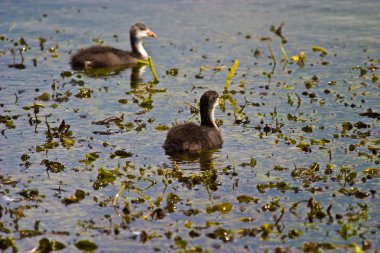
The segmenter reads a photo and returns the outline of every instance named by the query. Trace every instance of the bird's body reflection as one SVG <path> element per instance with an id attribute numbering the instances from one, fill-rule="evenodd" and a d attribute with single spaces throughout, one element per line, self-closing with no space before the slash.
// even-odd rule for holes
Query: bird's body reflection
<path id="1" fill-rule="evenodd" d="M 145 84 L 143 80 L 143 73 L 145 72 L 147 65 L 143 64 L 135 64 L 133 65 L 125 65 L 106 67 L 98 68 L 84 69 L 83 72 L 86 76 L 94 78 L 106 78 L 106 77 L 118 75 L 125 71 L 129 69 L 131 70 L 130 78 L 130 82 L 131 88 L 138 88 L 143 84 Z"/>
<path id="2" fill-rule="evenodd" d="M 131 88 L 136 89 L 141 88 L 141 86 L 145 86 L 146 84 L 143 80 L 143 74 L 145 71 L 147 67 L 147 65 L 140 64 L 131 68 L 130 81 Z"/>
<path id="3" fill-rule="evenodd" d="M 194 164 L 198 162 L 200 170 L 203 171 L 215 170 L 214 155 L 217 151 L 218 150 L 203 150 L 199 152 L 187 152 L 167 153 L 167 154 L 169 158 L 173 163 L 182 164 Z"/>
<path id="4" fill-rule="evenodd" d="M 177 180 L 190 189 L 199 185 L 203 185 L 209 196 L 209 199 L 212 203 L 212 192 L 217 191 L 220 184 L 218 180 L 218 171 L 215 165 L 215 158 L 214 154 L 219 150 L 215 149 L 213 150 L 203 150 L 199 152 L 181 152 L 173 154 L 167 154 L 173 165 L 173 170 L 177 167 L 183 171 L 187 170 L 183 168 L 189 166 L 193 167 L 190 173 L 183 173 Z M 199 162 L 199 166 L 197 165 L 195 165 Z M 192 165 L 196 166 L 195 169 Z"/>

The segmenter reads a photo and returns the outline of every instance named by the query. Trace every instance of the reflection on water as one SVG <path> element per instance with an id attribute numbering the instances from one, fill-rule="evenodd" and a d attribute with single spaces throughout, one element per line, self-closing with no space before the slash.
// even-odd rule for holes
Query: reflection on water
<path id="1" fill-rule="evenodd" d="M 177 170 L 182 171 L 177 177 L 178 181 L 187 186 L 188 189 L 192 189 L 194 187 L 198 185 L 202 185 L 205 189 L 208 195 L 208 199 L 212 202 L 212 192 L 216 192 L 220 183 L 218 182 L 219 174 L 218 169 L 215 165 L 215 154 L 219 151 L 216 149 L 214 150 L 203 150 L 199 152 L 180 152 L 169 154 L 167 152 L 167 156 L 172 163 L 173 172 Z M 188 173 L 182 172 L 187 170 L 185 167 L 191 167 L 194 169 L 188 170 Z"/>
<path id="2" fill-rule="evenodd" d="M 144 65 L 140 64 L 131 68 L 130 82 L 131 88 L 136 89 L 138 88 L 145 83 L 143 80 L 143 74 L 145 71 L 147 67 L 147 65 Z"/>
<path id="3" fill-rule="evenodd" d="M 83 72 L 86 76 L 94 78 L 100 78 L 109 76 L 113 76 L 118 75 L 123 71 L 129 68 L 130 67 L 126 66 L 121 65 L 119 66 L 115 66 L 98 68 L 80 69 L 73 69 L 76 70 L 83 70 Z"/>
<path id="4" fill-rule="evenodd" d="M 131 68 L 130 81 L 131 88 L 135 88 L 134 89 L 139 87 L 139 85 L 144 84 L 143 77 L 143 73 L 145 72 L 147 65 L 143 64 L 135 64 L 133 65 L 124 65 L 105 67 L 100 68 L 78 69 L 73 69 L 76 70 L 83 70 L 83 72 L 86 76 L 94 78 L 103 78 L 105 77 L 118 75 L 122 73 L 124 71 Z"/>
<path id="5" fill-rule="evenodd" d="M 199 167 L 201 171 L 215 170 L 215 165 L 214 161 L 215 159 L 214 154 L 219 150 L 203 150 L 199 152 L 187 152 L 167 153 L 167 154 L 172 163 L 181 164 L 192 164 L 199 163 Z"/>

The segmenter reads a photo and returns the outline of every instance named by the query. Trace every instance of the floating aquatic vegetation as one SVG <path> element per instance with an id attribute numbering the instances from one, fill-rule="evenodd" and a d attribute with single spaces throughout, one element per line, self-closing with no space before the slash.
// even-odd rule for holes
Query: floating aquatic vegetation
<path id="1" fill-rule="evenodd" d="M 124 114 L 122 114 L 122 115 L 118 117 L 119 116 L 112 116 L 107 118 L 103 120 L 96 121 L 92 121 L 91 124 L 96 125 L 104 125 L 108 127 L 110 127 L 111 123 L 113 123 L 119 126 L 124 119 Z"/>
<path id="2" fill-rule="evenodd" d="M 362 171 L 363 173 L 368 175 L 372 177 L 380 177 L 380 168 L 367 168 Z"/>
<path id="3" fill-rule="evenodd" d="M 210 207 L 207 207 L 206 211 L 210 214 L 211 213 L 218 212 L 222 214 L 226 214 L 230 212 L 232 210 L 233 206 L 231 203 L 218 203 L 220 204 L 216 204 Z"/>
<path id="4" fill-rule="evenodd" d="M 62 243 L 58 241 L 50 241 L 50 240 L 46 238 L 41 238 L 43 239 L 39 240 L 39 244 L 36 250 L 36 252 L 49 252 L 62 250 L 66 248 L 66 246 Z"/>
<path id="5" fill-rule="evenodd" d="M 206 235 L 210 238 L 215 239 L 219 239 L 223 241 L 224 242 L 230 242 L 234 240 L 234 232 L 231 230 L 227 230 L 223 228 L 219 227 L 221 228 L 218 228 L 211 233 L 209 233 Z"/>
<path id="6" fill-rule="evenodd" d="M 118 174 L 118 170 L 117 169 L 113 170 L 108 170 L 103 168 L 99 168 L 98 170 L 97 181 L 94 182 L 93 186 L 94 190 L 98 190 L 107 186 L 109 183 L 113 183 L 116 179 L 116 175 Z"/>
<path id="7" fill-rule="evenodd" d="M 58 143 L 54 142 L 53 140 L 54 138 L 58 138 L 63 146 L 68 149 L 72 147 L 75 143 L 75 141 L 72 136 L 72 132 L 70 130 L 69 132 L 70 126 L 71 125 L 66 124 L 64 120 L 62 120 L 62 121 L 58 128 L 57 127 L 51 128 L 46 117 L 45 120 L 45 124 L 46 122 L 47 129 L 46 133 L 47 141 L 42 149 L 39 149 L 39 151 L 42 151 L 46 149 L 50 149 L 56 147 Z M 36 149 L 37 151 L 37 146 Z"/>
<path id="8" fill-rule="evenodd" d="M 167 76 L 168 75 L 173 76 L 177 76 L 179 72 L 178 68 L 172 68 L 166 71 Z"/>
<path id="9" fill-rule="evenodd" d="M 329 53 L 328 52 L 325 48 L 318 46 L 312 46 L 312 51 L 315 52 L 320 52 L 321 54 L 321 56 L 325 56 Z"/>
<path id="10" fill-rule="evenodd" d="M 12 116 L 4 115 L 0 115 L 0 124 L 3 124 L 7 127 L 5 128 L 11 129 L 15 129 L 16 127 L 13 121 L 14 120 L 18 118 L 18 116 Z"/>
<path id="11" fill-rule="evenodd" d="M 3 185 L 10 185 L 14 187 L 17 183 L 17 181 L 13 180 L 13 179 L 0 174 L 0 184 Z M 0 216 L 1 218 L 1 214 Z"/>
<path id="12" fill-rule="evenodd" d="M 309 80 L 305 81 L 305 85 L 306 89 L 311 89 L 318 84 L 319 80 L 319 78 L 315 75 Z"/>
<path id="13" fill-rule="evenodd" d="M 80 241 L 79 241 L 75 243 L 75 247 L 80 250 L 82 250 L 86 252 L 91 252 L 97 249 L 99 247 L 96 244 L 90 241 L 86 240 L 82 240 Z"/>
<path id="14" fill-rule="evenodd" d="M 256 159 L 251 157 L 250 162 L 246 163 L 239 164 L 241 165 L 239 166 L 246 167 L 250 167 L 252 168 L 256 166 L 257 165 L 257 161 Z"/>
<path id="15" fill-rule="evenodd" d="M 117 101 L 121 104 L 128 104 L 128 99 L 120 99 Z"/>
<path id="16" fill-rule="evenodd" d="M 281 38 L 282 43 L 285 44 L 287 43 L 287 41 L 285 37 L 284 37 L 282 33 L 282 29 L 285 23 L 281 23 L 279 27 L 276 28 L 275 26 L 271 25 L 270 27 L 270 31 L 274 33 Z"/>
<path id="17" fill-rule="evenodd" d="M 52 161 L 50 161 L 46 159 L 45 159 L 41 161 L 41 165 L 45 165 L 46 169 L 47 172 L 58 173 L 64 170 L 65 166 L 62 164 L 58 162 Z"/>
<path id="18" fill-rule="evenodd" d="M 252 202 L 257 203 L 261 200 L 259 198 L 246 195 L 241 195 L 237 197 L 238 202 L 240 203 L 244 203 L 248 204 Z"/>
<path id="19" fill-rule="evenodd" d="M 20 55 L 21 61 L 20 63 L 16 63 L 16 53 L 14 49 L 11 49 L 11 52 L 13 56 L 13 62 L 14 62 L 13 64 L 9 64 L 8 67 L 10 68 L 21 69 L 25 69 L 26 67 L 24 63 L 24 58 L 23 53 L 24 49 L 20 48 L 19 50 L 18 48 L 18 51 Z"/>
<path id="20" fill-rule="evenodd" d="M 25 189 L 21 191 L 18 194 L 25 198 L 23 199 L 29 200 L 38 201 L 46 197 L 44 195 L 40 195 L 38 189 Z"/>
<path id="21" fill-rule="evenodd" d="M 0 249 L 6 251 L 4 250 L 11 249 L 12 249 L 12 252 L 18 252 L 17 246 L 13 237 L 0 237 Z"/>
<path id="22" fill-rule="evenodd" d="M 46 43 L 47 39 L 42 37 L 40 37 L 38 38 L 39 42 L 39 46 L 41 51 L 43 51 L 45 47 L 44 44 Z"/>
<path id="23" fill-rule="evenodd" d="M 115 153 L 110 154 L 110 158 L 116 158 L 114 157 L 124 158 L 128 158 L 133 156 L 133 153 L 125 151 L 126 150 L 118 150 L 114 152 Z"/>
<path id="24" fill-rule="evenodd" d="M 270 182 L 267 184 L 258 184 L 256 187 L 259 192 L 259 193 L 264 194 L 267 188 L 268 189 L 276 189 L 282 192 L 284 192 L 290 190 L 297 190 L 297 188 L 293 187 L 290 186 L 290 185 L 283 181 L 278 181 L 280 182 Z"/>
<path id="25" fill-rule="evenodd" d="M 367 111 L 359 114 L 361 116 L 367 116 L 365 117 L 373 118 L 379 120 L 380 118 L 380 113 L 376 112 L 373 111 L 372 108 L 368 108 L 370 109 L 367 109 Z"/>
<path id="26" fill-rule="evenodd" d="M 85 198 L 86 194 L 83 190 L 77 189 L 74 195 L 69 197 L 70 198 L 63 198 L 61 202 L 67 206 L 68 205 L 78 203 Z"/>
<path id="27" fill-rule="evenodd" d="M 233 64 L 227 76 L 226 81 L 224 86 L 224 90 L 227 91 L 228 91 L 229 86 L 231 82 L 231 80 L 235 73 L 238 67 L 239 63 L 240 62 L 236 59 Z"/>
<path id="28" fill-rule="evenodd" d="M 165 131 L 169 129 L 169 127 L 165 125 L 159 125 L 155 127 L 156 130 L 161 131 Z"/>
<path id="29" fill-rule="evenodd" d="M 72 76 L 73 74 L 73 72 L 71 71 L 62 71 L 60 75 L 61 75 L 62 78 L 67 78 Z"/>
<path id="30" fill-rule="evenodd" d="M 45 92 L 44 93 L 37 97 L 36 100 L 44 101 L 45 102 L 50 100 L 50 98 L 51 98 L 49 93 Z"/>
<path id="31" fill-rule="evenodd" d="M 89 153 L 85 155 L 85 159 L 80 161 L 81 162 L 87 165 L 89 165 L 95 161 L 99 158 L 99 156 L 97 152 L 93 152 Z"/>
<path id="32" fill-rule="evenodd" d="M 123 181 L 122 184 L 122 186 L 118 192 L 115 196 L 113 201 L 113 205 L 114 207 L 118 205 L 117 204 L 118 199 L 123 191 L 127 189 L 129 189 L 133 191 L 141 196 L 148 202 L 150 207 L 153 208 L 154 206 L 153 202 L 152 202 L 148 196 L 144 194 L 141 190 L 133 186 L 133 183 L 130 181 Z M 151 216 L 149 213 L 148 215 L 143 218 L 146 219 L 150 216 Z"/>
<path id="33" fill-rule="evenodd" d="M 80 98 L 82 99 L 83 98 L 91 98 L 91 94 L 93 91 L 91 89 L 87 88 L 79 88 L 78 90 L 79 92 L 74 96 Z"/>
<path id="34" fill-rule="evenodd" d="M 292 56 L 292 60 L 298 64 L 301 69 L 303 69 L 305 65 L 306 57 L 305 53 L 302 51 L 298 54 L 300 55 L 294 55 Z"/>

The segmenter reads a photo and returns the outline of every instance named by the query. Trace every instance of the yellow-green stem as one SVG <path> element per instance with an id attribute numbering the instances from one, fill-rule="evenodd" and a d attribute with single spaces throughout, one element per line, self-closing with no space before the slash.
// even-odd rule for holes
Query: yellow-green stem
<path id="1" fill-rule="evenodd" d="M 151 56 L 149 56 L 148 59 L 148 63 L 154 78 L 154 83 L 158 83 L 159 82 L 156 72 L 154 68 L 153 62 Z"/>
<path id="2" fill-rule="evenodd" d="M 236 59 L 233 64 L 227 76 L 226 82 L 224 87 L 224 91 L 225 90 L 227 91 L 232 78 L 239 64 L 239 61 Z"/>

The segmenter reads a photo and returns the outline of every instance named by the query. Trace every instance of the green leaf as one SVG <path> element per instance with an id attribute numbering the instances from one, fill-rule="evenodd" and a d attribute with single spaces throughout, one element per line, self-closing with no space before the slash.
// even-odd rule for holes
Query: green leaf
<path id="1" fill-rule="evenodd" d="M 83 241 L 79 241 L 75 243 L 75 245 L 79 250 L 88 251 L 93 251 L 97 249 L 99 247 L 96 244 L 90 241 L 86 240 L 81 240 Z"/>
<path id="2" fill-rule="evenodd" d="M 74 196 L 70 196 L 69 198 L 64 198 L 61 202 L 66 205 L 77 203 L 85 198 L 85 192 L 83 190 L 77 189 Z"/>
<path id="3" fill-rule="evenodd" d="M 18 251 L 15 241 L 13 237 L 5 237 L 7 238 L 0 237 L 0 249 L 3 251 L 7 250 L 8 248 L 12 248 L 12 252 L 15 253 L 19 252 Z"/>
<path id="4" fill-rule="evenodd" d="M 116 178 L 113 171 L 104 169 L 103 168 L 99 168 L 98 170 L 98 174 L 97 179 L 101 181 L 103 181 L 109 183 L 113 182 Z"/>
<path id="5" fill-rule="evenodd" d="M 99 158 L 99 156 L 96 152 L 93 152 L 89 153 L 85 155 L 85 158 L 86 159 L 79 161 L 88 165 L 95 161 Z"/>
<path id="6" fill-rule="evenodd" d="M 247 203 L 253 202 L 258 203 L 260 199 L 258 198 L 253 197 L 251 196 L 245 195 L 241 195 L 237 197 L 237 199 L 239 202 L 240 203 L 244 203 L 249 204 Z"/>
<path id="7" fill-rule="evenodd" d="M 234 233 L 233 230 L 227 230 L 222 228 L 218 228 L 211 233 L 207 234 L 208 237 L 214 239 L 219 239 L 223 241 L 224 242 L 229 242 L 233 241 L 234 237 Z"/>
<path id="8" fill-rule="evenodd" d="M 159 125 L 155 127 L 156 130 L 161 131 L 165 131 L 169 129 L 169 127 L 165 125 Z"/>
<path id="9" fill-rule="evenodd" d="M 328 54 L 328 52 L 325 48 L 318 46 L 312 46 L 312 51 L 315 52 L 321 52 L 321 55 L 324 56 Z"/>
<path id="10" fill-rule="evenodd" d="M 36 98 L 38 100 L 45 101 L 49 101 L 50 99 L 50 94 L 46 92 L 44 92 L 44 93 Z"/>
<path id="11" fill-rule="evenodd" d="M 80 91 L 75 95 L 75 97 L 82 98 L 90 98 L 91 96 L 92 91 L 90 89 L 86 88 L 81 88 L 77 89 Z"/>
<path id="12" fill-rule="evenodd" d="M 257 165 L 257 161 L 256 159 L 251 157 L 250 161 L 248 163 L 244 163 L 240 164 L 240 166 L 245 167 L 252 167 L 252 168 L 256 166 Z"/>
<path id="13" fill-rule="evenodd" d="M 121 158 L 125 158 L 132 157 L 133 155 L 133 153 L 122 150 L 118 150 L 114 152 L 114 156 L 117 156 Z"/>
<path id="14" fill-rule="evenodd" d="M 364 169 L 362 172 L 365 174 L 369 175 L 373 177 L 380 177 L 380 168 L 374 168 L 371 167 Z"/>
<path id="15" fill-rule="evenodd" d="M 67 247 L 62 243 L 58 241 L 50 241 L 46 238 L 41 238 L 43 239 L 39 240 L 39 244 L 38 248 L 36 252 L 45 253 L 51 252 L 54 251 L 58 251 L 63 249 Z"/>
<path id="16" fill-rule="evenodd" d="M 226 214 L 230 212 L 232 210 L 233 206 L 231 203 L 223 202 L 224 203 L 217 204 L 207 208 L 206 210 L 208 214 L 216 212 L 218 212 L 222 214 Z"/>

